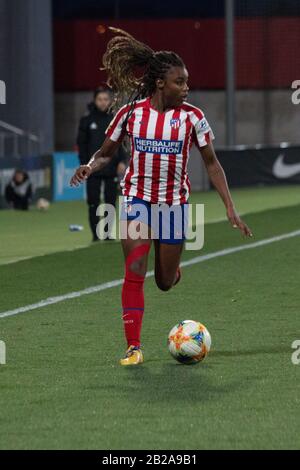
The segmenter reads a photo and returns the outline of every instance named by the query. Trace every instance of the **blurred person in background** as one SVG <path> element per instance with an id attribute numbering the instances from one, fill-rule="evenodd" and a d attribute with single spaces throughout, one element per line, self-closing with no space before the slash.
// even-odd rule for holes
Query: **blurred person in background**
<path id="1" fill-rule="evenodd" d="M 16 210 L 21 210 L 26 211 L 29 209 L 29 205 L 32 199 L 32 195 L 33 193 L 32 189 L 32 185 L 28 175 L 25 171 L 17 169 L 8 185 L 6 187 L 5 192 L 5 196 L 6 200 L 10 207 Z"/>
<path id="2" fill-rule="evenodd" d="M 110 88 L 104 87 L 100 87 L 95 91 L 93 102 L 88 105 L 88 114 L 83 117 L 80 122 L 77 140 L 77 144 L 79 148 L 79 158 L 81 165 L 86 165 L 95 153 L 102 145 L 106 137 L 105 132 L 114 115 L 110 112 L 113 98 Z M 89 209 L 89 221 L 94 243 L 99 240 L 97 233 L 97 226 L 100 218 L 96 215 L 100 200 L 102 185 L 104 190 L 104 203 L 116 206 L 116 202 L 120 180 L 126 172 L 127 154 L 121 146 L 112 162 L 101 170 L 94 173 L 87 181 L 87 201 Z M 109 235 L 105 240 L 110 240 Z M 107 231 L 107 226 L 104 230 Z"/>

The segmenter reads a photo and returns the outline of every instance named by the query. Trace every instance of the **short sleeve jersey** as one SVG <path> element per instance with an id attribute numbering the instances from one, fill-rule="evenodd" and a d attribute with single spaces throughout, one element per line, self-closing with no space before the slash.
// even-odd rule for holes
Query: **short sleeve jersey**
<path id="1" fill-rule="evenodd" d="M 183 204 L 187 202 L 190 194 L 190 183 L 187 171 L 190 150 L 194 142 L 200 148 L 209 144 L 214 138 L 211 128 L 202 111 L 198 108 L 185 102 L 179 107 L 160 113 L 151 106 L 151 99 L 147 98 L 136 102 L 129 119 L 127 117 L 132 105 L 123 106 L 118 112 L 106 131 L 107 137 L 116 142 L 121 142 L 127 133 L 130 140 L 131 148 L 131 158 L 129 166 L 121 185 L 124 196 L 133 196 L 152 203 Z"/>

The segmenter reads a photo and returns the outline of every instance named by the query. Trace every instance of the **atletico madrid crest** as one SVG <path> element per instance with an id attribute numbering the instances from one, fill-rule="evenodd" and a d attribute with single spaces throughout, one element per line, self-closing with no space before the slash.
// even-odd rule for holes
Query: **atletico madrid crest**
<path id="1" fill-rule="evenodd" d="M 179 119 L 172 119 L 171 118 L 170 123 L 171 128 L 176 129 L 178 129 L 181 125 L 181 120 Z"/>

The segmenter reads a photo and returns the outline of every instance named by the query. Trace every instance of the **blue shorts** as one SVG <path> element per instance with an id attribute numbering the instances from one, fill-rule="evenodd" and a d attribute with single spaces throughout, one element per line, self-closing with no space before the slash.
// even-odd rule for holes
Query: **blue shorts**
<path id="1" fill-rule="evenodd" d="M 131 221 L 135 220 L 144 224 L 151 228 L 151 238 L 158 240 L 162 243 L 171 244 L 181 244 L 186 240 L 186 236 L 188 225 L 189 211 L 189 207 L 188 203 L 180 205 L 175 205 L 169 206 L 166 204 L 154 204 L 135 197 L 124 196 L 122 202 L 120 214 L 120 221 Z"/>

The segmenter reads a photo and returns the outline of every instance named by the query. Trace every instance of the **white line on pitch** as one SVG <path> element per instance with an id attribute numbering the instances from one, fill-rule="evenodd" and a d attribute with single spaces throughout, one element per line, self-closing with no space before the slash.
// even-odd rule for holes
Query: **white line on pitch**
<path id="1" fill-rule="evenodd" d="M 123 282 L 123 279 L 113 281 L 88 288 L 80 291 L 74 292 L 59 296 L 48 298 L 37 303 L 29 305 L 5 312 L 0 313 L 0 319 L 9 317 L 34 310 L 44 307 L 62 302 L 66 300 L 77 298 L 86 295 L 97 293 L 114 287 L 121 286 Z M 181 267 L 186 267 L 212 259 L 224 256 L 246 250 L 248 250 L 264 246 L 276 242 L 295 237 L 300 236 L 300 230 L 291 232 L 249 244 L 233 247 L 219 251 L 196 257 L 181 263 Z M 147 273 L 147 278 L 154 276 L 154 270 Z"/>

